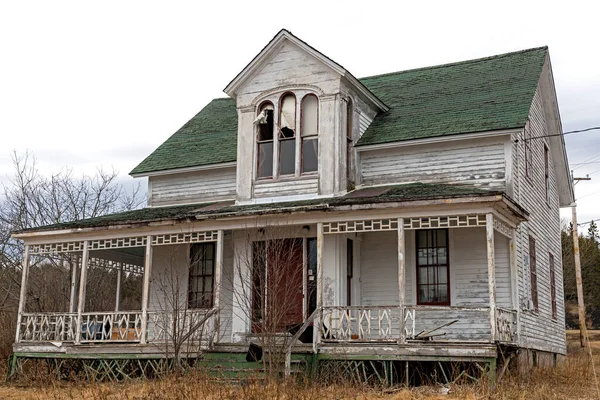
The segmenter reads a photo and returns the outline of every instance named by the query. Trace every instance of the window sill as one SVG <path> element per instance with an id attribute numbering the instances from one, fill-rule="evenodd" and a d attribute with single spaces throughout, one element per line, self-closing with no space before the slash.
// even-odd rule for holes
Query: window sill
<path id="1" fill-rule="evenodd" d="M 287 182 L 307 180 L 313 180 L 318 178 L 318 173 L 307 173 L 297 177 L 295 175 L 291 175 L 281 176 L 277 178 L 256 178 L 255 183 L 259 184 L 266 183 Z"/>

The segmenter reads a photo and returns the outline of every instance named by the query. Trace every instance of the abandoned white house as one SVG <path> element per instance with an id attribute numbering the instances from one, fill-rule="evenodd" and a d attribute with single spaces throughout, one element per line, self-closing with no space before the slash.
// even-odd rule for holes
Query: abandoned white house
<path id="1" fill-rule="evenodd" d="M 555 360 L 566 353 L 559 208 L 574 201 L 548 49 L 544 47 L 473 60 L 357 79 L 346 69 L 283 29 L 224 89 L 228 97 L 213 100 L 130 172 L 133 177 L 148 177 L 148 205 L 144 209 L 17 232 L 13 235 L 26 243 L 21 296 L 14 350 L 16 359 L 41 358 L 93 360 L 150 360 L 166 357 L 161 344 L 171 336 L 175 316 L 185 312 L 189 327 L 205 317 L 203 341 L 195 333 L 186 339 L 206 348 L 206 354 L 244 354 L 268 324 L 283 338 L 312 331 L 309 340 L 291 341 L 286 353 L 309 356 L 318 363 L 333 360 L 399 362 L 480 362 L 493 370 L 503 351 L 521 354 L 522 359 Z M 28 311 L 27 276 L 33 260 L 67 253 L 75 261 L 69 310 Z M 114 310 L 85 310 L 87 269 L 101 267 L 143 276 L 142 300 L 139 310 L 119 310 L 118 291 Z M 273 317 L 284 303 L 287 309 L 277 318 Z"/>

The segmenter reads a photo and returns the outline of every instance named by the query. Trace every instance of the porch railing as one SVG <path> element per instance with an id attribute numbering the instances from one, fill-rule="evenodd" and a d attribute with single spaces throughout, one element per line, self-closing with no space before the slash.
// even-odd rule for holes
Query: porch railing
<path id="1" fill-rule="evenodd" d="M 502 308 L 497 308 L 495 313 L 496 317 L 496 340 L 500 342 L 513 343 L 517 341 L 516 332 L 516 322 L 517 318 L 516 311 Z"/>
<path id="2" fill-rule="evenodd" d="M 402 337 L 413 336 L 415 328 L 414 319 L 415 313 L 410 311 L 404 312 L 397 306 L 323 306 L 320 328 L 321 337 L 323 341 L 398 341 Z"/>
<path id="3" fill-rule="evenodd" d="M 19 332 L 19 336 L 20 341 L 35 342 L 74 341 L 76 333 L 77 322 L 77 313 L 23 313 L 21 320 L 21 328 Z"/>
<path id="4" fill-rule="evenodd" d="M 88 312 L 82 314 L 80 325 L 81 332 L 79 342 L 83 343 L 122 342 L 128 342 L 139 343 L 142 338 L 142 311 L 120 311 L 118 312 Z M 214 311 L 211 314 L 208 310 L 188 310 L 175 313 L 158 311 L 148 311 L 147 342 L 158 342 L 187 336 L 187 340 L 196 341 L 208 337 L 208 332 L 212 333 Z M 76 335 L 78 323 L 77 313 L 22 313 L 18 342 L 76 342 Z M 204 318 L 209 313 L 209 319 Z M 186 335 L 192 330 L 191 335 Z"/>

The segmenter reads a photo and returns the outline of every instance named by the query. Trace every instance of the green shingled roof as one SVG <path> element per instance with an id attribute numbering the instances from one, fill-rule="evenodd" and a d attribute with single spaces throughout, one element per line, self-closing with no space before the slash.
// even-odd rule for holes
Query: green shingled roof
<path id="1" fill-rule="evenodd" d="M 359 79 L 362 83 L 388 106 L 390 110 L 377 116 L 358 142 L 359 146 L 431 137 L 524 127 L 548 49 L 543 47 L 474 60 L 380 75 Z M 138 165 L 131 173 L 136 174 L 236 161 L 237 143 L 237 116 L 235 102 L 231 99 L 215 99 Z"/>
<path id="2" fill-rule="evenodd" d="M 220 98 L 213 100 L 181 128 L 154 151 L 133 170 L 130 174 L 141 174 L 150 172 L 222 163 L 235 161 L 237 152 L 237 114 L 235 100 L 227 98 Z"/>
<path id="3" fill-rule="evenodd" d="M 362 83 L 390 107 L 390 111 L 378 115 L 358 142 L 358 145 L 363 145 L 466 133 L 488 131 L 523 127 L 527 120 L 529 111 L 547 53 L 547 47 L 543 47 L 475 60 L 376 76 L 361 79 Z"/>
<path id="4" fill-rule="evenodd" d="M 243 205 L 235 205 L 230 201 L 224 202 L 196 204 L 177 206 L 146 208 L 82 220 L 26 229 L 16 233 L 35 231 L 45 231 L 65 229 L 73 229 L 149 223 L 166 220 L 195 220 L 197 215 L 206 218 L 215 218 L 236 215 L 288 213 L 292 211 L 307 211 L 311 210 L 319 211 L 334 210 L 339 207 L 367 204 L 457 198 L 502 195 L 502 193 L 475 188 L 444 184 L 433 184 L 414 183 L 408 184 L 368 188 L 356 190 L 341 197 L 290 202 Z"/>

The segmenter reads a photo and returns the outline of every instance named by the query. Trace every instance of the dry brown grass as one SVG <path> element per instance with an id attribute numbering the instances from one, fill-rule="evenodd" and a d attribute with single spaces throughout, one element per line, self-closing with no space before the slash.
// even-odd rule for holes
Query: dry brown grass
<path id="1" fill-rule="evenodd" d="M 569 345 L 569 354 L 564 364 L 552 369 L 534 369 L 528 376 L 521 377 L 506 375 L 493 393 L 486 385 L 472 385 L 452 386 L 449 395 L 441 395 L 438 387 L 424 387 L 411 389 L 377 390 L 363 387 L 337 386 L 324 387 L 315 385 L 283 384 L 266 386 L 258 385 L 239 386 L 213 382 L 198 374 L 194 374 L 181 377 L 174 376 L 159 380 L 118 384 L 98 384 L 49 382 L 18 386 L 5 384 L 0 386 L 0 399 L 71 399 L 75 398 L 98 399 L 239 399 L 259 400 L 276 399 L 286 400 L 349 399 L 363 400 L 463 399 L 473 400 L 482 399 L 599 399 L 594 373 L 589 354 L 578 347 L 578 334 L 574 331 L 568 333 Z M 590 332 L 590 338 L 596 372 L 600 372 L 600 331 Z"/>

